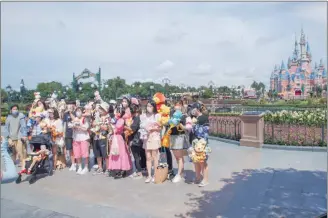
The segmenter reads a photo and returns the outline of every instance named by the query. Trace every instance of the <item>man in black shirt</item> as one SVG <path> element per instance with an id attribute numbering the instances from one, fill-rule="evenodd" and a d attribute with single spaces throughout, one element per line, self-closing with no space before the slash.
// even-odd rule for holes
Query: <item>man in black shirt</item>
<path id="1" fill-rule="evenodd" d="M 63 119 L 64 125 L 64 129 L 65 143 L 66 151 L 69 151 L 70 155 L 71 163 L 70 171 L 76 171 L 76 166 L 73 151 L 73 129 L 71 125 L 71 123 L 74 117 L 75 103 L 76 102 L 67 102 L 67 110 L 64 114 Z"/>

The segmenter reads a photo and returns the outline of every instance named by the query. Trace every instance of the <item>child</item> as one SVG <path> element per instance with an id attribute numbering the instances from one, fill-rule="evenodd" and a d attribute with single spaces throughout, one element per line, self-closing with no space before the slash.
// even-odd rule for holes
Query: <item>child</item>
<path id="1" fill-rule="evenodd" d="M 131 168 L 131 161 L 128 148 L 126 143 L 122 136 L 124 129 L 124 121 L 123 117 L 125 113 L 125 109 L 121 106 L 117 108 L 116 113 L 116 120 L 117 120 L 114 127 L 113 135 L 111 139 L 111 146 L 109 158 L 108 163 L 108 170 L 112 171 L 111 173 L 114 178 L 116 179 L 121 178 L 126 176 L 126 172 L 130 170 Z"/>
<path id="2" fill-rule="evenodd" d="M 197 121 L 194 125 L 193 128 L 193 133 L 192 135 L 193 139 L 204 139 L 206 143 L 206 146 L 208 146 L 209 123 L 209 121 L 208 116 L 204 115 L 203 112 L 207 109 L 202 105 L 198 103 L 194 103 L 193 108 L 191 112 L 192 116 L 196 117 Z M 207 161 L 208 157 L 208 153 L 206 153 L 206 160 L 199 162 L 194 162 L 196 178 L 195 181 L 196 184 L 199 184 L 199 187 L 203 187 L 207 185 L 208 185 L 208 166 Z M 203 179 L 200 183 L 201 177 L 201 175 L 203 175 Z M 204 150 L 210 151 L 210 149 L 206 149 Z"/>
<path id="3" fill-rule="evenodd" d="M 50 152 L 46 147 L 46 145 L 41 145 L 40 148 L 42 148 L 38 151 L 30 154 L 32 157 L 33 155 L 33 160 L 28 170 L 27 174 L 31 174 L 31 171 L 35 164 L 40 161 L 46 157 L 50 154 Z"/>

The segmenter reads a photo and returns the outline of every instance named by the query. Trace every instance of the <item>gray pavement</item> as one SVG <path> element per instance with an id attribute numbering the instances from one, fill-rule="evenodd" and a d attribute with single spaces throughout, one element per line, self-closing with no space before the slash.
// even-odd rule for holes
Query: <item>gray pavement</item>
<path id="1" fill-rule="evenodd" d="M 186 162 L 186 181 L 176 184 L 169 182 L 160 185 L 150 184 L 145 184 L 143 180 L 134 180 L 129 178 L 115 180 L 102 176 L 94 176 L 90 173 L 84 176 L 80 176 L 66 170 L 57 173 L 52 177 L 42 178 L 31 186 L 26 182 L 19 184 L 7 184 L 1 185 L 1 217 L 105 217 L 209 217 L 247 218 L 264 217 L 299 217 L 310 218 L 325 212 L 327 203 L 326 195 L 327 189 L 327 154 L 319 152 L 272 150 L 241 147 L 216 141 L 211 141 L 212 153 L 209 160 L 210 176 L 210 183 L 207 187 L 201 188 L 189 183 L 193 176 L 192 163 Z"/>

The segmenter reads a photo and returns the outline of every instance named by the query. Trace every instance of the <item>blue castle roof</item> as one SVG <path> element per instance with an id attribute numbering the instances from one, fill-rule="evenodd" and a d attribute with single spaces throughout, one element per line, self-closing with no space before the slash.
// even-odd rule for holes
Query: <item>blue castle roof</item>
<path id="1" fill-rule="evenodd" d="M 322 77 L 325 78 L 327 77 L 327 73 L 325 68 L 322 73 Z"/>
<path id="2" fill-rule="evenodd" d="M 282 60 L 280 69 L 283 70 L 287 69 L 286 68 L 283 60 Z"/>

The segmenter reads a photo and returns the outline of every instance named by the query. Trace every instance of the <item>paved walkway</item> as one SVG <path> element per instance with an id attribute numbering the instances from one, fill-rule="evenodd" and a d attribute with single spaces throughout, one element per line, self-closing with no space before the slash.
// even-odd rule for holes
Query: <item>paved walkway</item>
<path id="1" fill-rule="evenodd" d="M 41 179 L 31 186 L 27 182 L 20 184 L 9 184 L 1 185 L 1 217 L 7 218 L 26 217 L 116 217 L 199 217 L 203 218 L 224 217 L 232 218 L 279 217 L 314 217 L 326 211 L 327 173 L 327 154 L 320 152 L 288 151 L 240 147 L 222 142 L 211 141 L 212 153 L 209 160 L 210 174 L 210 185 L 200 188 L 187 182 L 192 178 L 192 165 L 188 162 L 186 166 L 186 182 L 175 184 L 168 182 L 160 185 L 150 184 L 145 184 L 143 180 L 135 180 L 128 178 L 120 180 L 115 180 L 101 176 L 92 176 L 91 174 L 80 176 L 66 170 L 55 174 L 54 176 Z"/>

